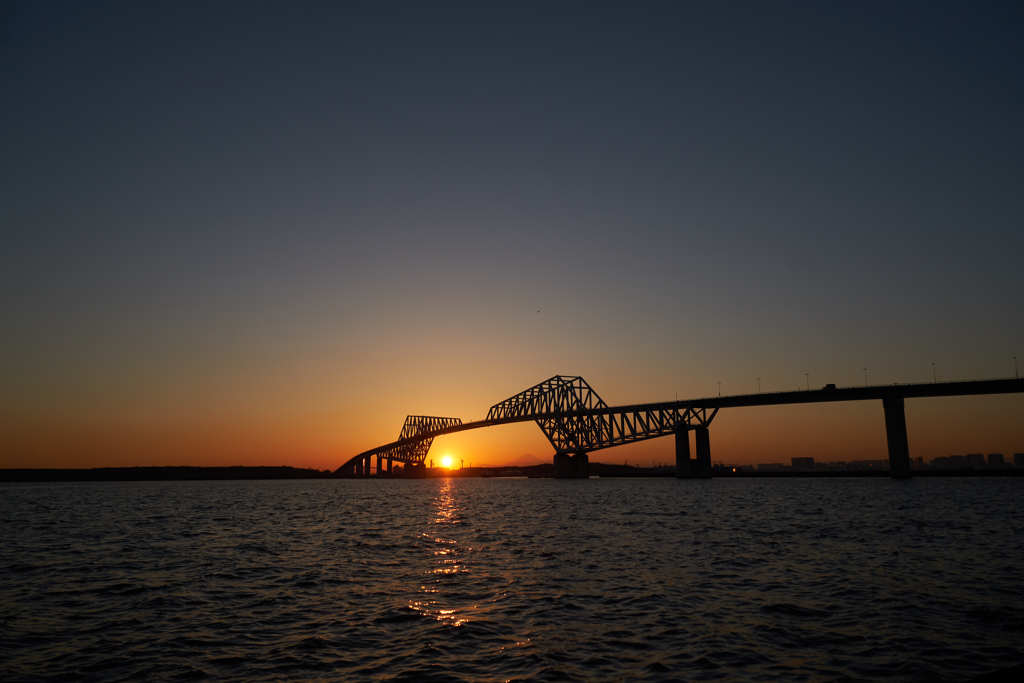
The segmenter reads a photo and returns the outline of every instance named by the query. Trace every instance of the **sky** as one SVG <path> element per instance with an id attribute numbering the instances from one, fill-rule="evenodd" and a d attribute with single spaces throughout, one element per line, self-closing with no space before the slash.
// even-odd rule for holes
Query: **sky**
<path id="1" fill-rule="evenodd" d="M 396 439 L 407 413 L 482 418 L 489 406 L 554 374 L 583 375 L 609 405 L 817 386 L 940 380 L 1014 376 L 1014 356 L 1024 365 L 1024 125 L 1024 10 L 1018 3 L 870 2 L 215 3 L 12 2 L 0 9 L 0 223 L 3 227 L 0 359 L 0 467 L 268 464 L 333 469 L 356 453 Z M 866 403 L 722 410 L 710 431 L 714 462 L 785 462 L 793 455 L 842 460 L 886 458 L 882 406 Z M 1024 397 L 909 400 L 907 412 L 911 457 L 1024 449 Z M 475 464 L 551 462 L 551 447 L 533 424 L 444 436 L 431 450 Z M 594 453 L 592 462 L 669 463 L 675 455 L 671 438 Z"/>

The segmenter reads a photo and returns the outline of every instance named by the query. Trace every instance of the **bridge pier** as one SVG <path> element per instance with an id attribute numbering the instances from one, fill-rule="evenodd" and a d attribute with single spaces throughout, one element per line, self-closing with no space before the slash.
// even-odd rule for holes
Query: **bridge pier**
<path id="1" fill-rule="evenodd" d="M 890 468 L 891 477 L 902 478 L 911 477 L 908 440 L 905 416 L 904 401 L 902 396 L 892 396 L 883 398 L 883 408 L 885 419 Z"/>
<path id="2" fill-rule="evenodd" d="M 675 451 L 676 477 L 683 478 L 690 477 L 693 463 L 690 456 L 689 429 L 685 424 L 681 424 L 675 428 Z"/>
<path id="3" fill-rule="evenodd" d="M 392 470 L 393 460 L 389 458 L 386 462 L 386 470 L 388 475 L 392 474 Z"/>
<path id="4" fill-rule="evenodd" d="M 365 458 L 363 476 L 368 477 L 371 475 L 372 456 L 368 454 Z"/>
<path id="5" fill-rule="evenodd" d="M 705 478 L 711 478 L 711 463 L 710 450 L 709 429 L 705 426 L 695 428 L 695 435 L 696 455 L 694 476 Z"/>
<path id="6" fill-rule="evenodd" d="M 377 476 L 381 476 L 384 472 L 383 467 L 383 455 L 378 453 L 377 458 L 377 465 L 376 472 Z"/>
<path id="7" fill-rule="evenodd" d="M 574 454 L 564 453 L 556 453 L 554 456 L 554 478 L 587 478 L 589 475 L 589 458 L 586 452 L 581 451 Z"/>
<path id="8" fill-rule="evenodd" d="M 694 428 L 696 451 L 696 459 L 690 458 L 690 449 L 688 429 L 685 425 L 681 425 L 675 429 L 676 463 L 676 476 L 682 478 L 710 478 L 712 474 L 710 452 L 709 427 L 703 426 Z"/>

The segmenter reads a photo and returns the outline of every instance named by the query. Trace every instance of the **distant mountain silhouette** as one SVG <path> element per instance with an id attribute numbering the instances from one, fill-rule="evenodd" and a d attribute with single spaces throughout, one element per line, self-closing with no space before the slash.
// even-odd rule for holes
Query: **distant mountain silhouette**
<path id="1" fill-rule="evenodd" d="M 550 464 L 551 459 L 550 456 L 540 456 L 529 453 L 526 453 L 512 458 L 501 464 L 504 466 L 509 466 L 528 467 L 540 464 Z"/>

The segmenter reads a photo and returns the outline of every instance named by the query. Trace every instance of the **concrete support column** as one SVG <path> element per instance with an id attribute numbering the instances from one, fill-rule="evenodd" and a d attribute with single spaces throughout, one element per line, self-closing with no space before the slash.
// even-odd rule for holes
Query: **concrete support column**
<path id="1" fill-rule="evenodd" d="M 694 474 L 701 477 L 711 477 L 711 465 L 709 432 L 708 428 L 705 426 L 695 428 L 696 461 L 695 466 L 696 471 Z"/>
<path id="2" fill-rule="evenodd" d="M 369 477 L 371 473 L 371 468 L 372 456 L 368 454 L 365 458 L 363 475 L 366 477 Z"/>
<path id="3" fill-rule="evenodd" d="M 574 466 L 575 476 L 578 478 L 589 478 L 589 458 L 588 453 L 582 451 L 576 453 L 574 457 Z"/>
<path id="4" fill-rule="evenodd" d="M 681 478 L 692 476 L 691 472 L 692 468 L 692 461 L 690 457 L 689 430 L 685 424 L 680 424 L 675 430 L 675 454 L 676 476 Z"/>
<path id="5" fill-rule="evenodd" d="M 589 477 L 589 459 L 587 453 L 582 451 L 574 454 L 562 453 L 556 453 L 554 456 L 554 478 L 585 478 Z"/>
<path id="6" fill-rule="evenodd" d="M 376 472 L 378 476 L 383 475 L 383 458 L 382 454 L 377 454 L 377 467 Z"/>
<path id="7" fill-rule="evenodd" d="M 355 462 L 353 466 L 353 472 L 354 476 L 358 477 L 362 476 L 363 463 L 363 459 L 359 457 Z"/>
<path id="8" fill-rule="evenodd" d="M 911 477 L 908 440 L 905 416 L 904 401 L 901 396 L 883 398 L 883 408 L 885 418 L 891 477 Z"/>
<path id="9" fill-rule="evenodd" d="M 392 467 L 393 461 L 391 458 L 387 459 L 386 470 L 389 475 L 390 475 L 392 471 Z"/>

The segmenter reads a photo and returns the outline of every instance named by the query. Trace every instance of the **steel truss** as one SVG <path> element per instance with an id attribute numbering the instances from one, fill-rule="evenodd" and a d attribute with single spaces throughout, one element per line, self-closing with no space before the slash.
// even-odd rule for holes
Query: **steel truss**
<path id="1" fill-rule="evenodd" d="M 435 436 L 419 437 L 423 434 L 435 432 L 462 424 L 462 419 L 453 417 L 425 416 L 409 415 L 406 419 L 397 441 L 389 447 L 378 452 L 379 458 L 414 464 L 419 464 L 424 461 Z"/>
<path id="2" fill-rule="evenodd" d="M 675 433 L 680 428 L 708 427 L 718 410 L 676 405 L 611 409 L 582 377 L 557 375 L 490 407 L 486 420 L 495 421 L 534 416 L 538 425 L 558 453 L 587 452 Z"/>
<path id="3" fill-rule="evenodd" d="M 485 420 L 464 424 L 460 418 L 432 416 L 407 416 L 397 441 L 364 452 L 350 459 L 338 470 L 359 476 L 370 471 L 370 458 L 377 455 L 379 464 L 387 460 L 419 465 L 423 463 L 436 436 L 465 429 L 527 421 L 535 421 L 555 449 L 555 454 L 583 453 L 662 436 L 700 427 L 707 428 L 718 412 L 718 407 L 710 408 L 695 406 L 690 402 L 672 402 L 609 407 L 582 377 L 557 375 L 490 407 Z"/>
<path id="4" fill-rule="evenodd" d="M 1024 380 L 1019 378 L 992 380 L 844 388 L 828 385 L 822 390 L 755 394 L 609 407 L 581 377 L 557 375 L 491 407 L 486 419 L 467 423 L 451 417 L 408 416 L 397 441 L 356 454 L 337 469 L 339 475 L 362 476 L 369 473 L 371 456 L 414 464 L 422 464 L 435 436 L 502 424 L 535 421 L 555 448 L 556 454 L 579 453 L 696 429 L 698 458 L 708 457 L 707 428 L 721 407 L 731 407 L 862 400 L 903 401 L 904 398 L 1015 393 L 1024 392 Z M 886 407 L 886 417 L 898 426 L 887 428 L 891 462 L 899 464 L 892 454 L 894 448 L 907 458 L 906 434 L 901 411 Z"/>
<path id="5" fill-rule="evenodd" d="M 688 408 L 626 409 L 590 414 L 541 418 L 536 421 L 557 453 L 587 452 L 672 434 L 681 429 L 706 428 L 717 414 L 718 409 Z"/>
<path id="6" fill-rule="evenodd" d="M 486 420 L 495 420 L 548 413 L 571 412 L 599 408 L 608 408 L 605 403 L 582 377 L 556 375 L 525 390 L 491 407 L 488 412 Z"/>

